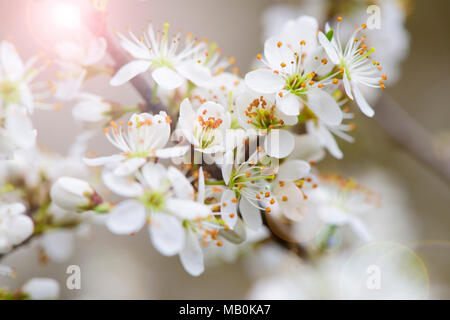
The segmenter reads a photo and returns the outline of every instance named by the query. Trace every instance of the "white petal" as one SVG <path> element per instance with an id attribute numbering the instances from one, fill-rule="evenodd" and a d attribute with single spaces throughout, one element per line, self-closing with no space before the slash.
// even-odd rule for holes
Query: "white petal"
<path id="1" fill-rule="evenodd" d="M 156 157 L 164 159 L 167 159 L 174 158 L 182 156 L 189 150 L 190 146 L 174 146 L 176 147 L 172 147 L 161 149 L 156 150 Z"/>
<path id="2" fill-rule="evenodd" d="M 89 42 L 86 52 L 86 55 L 84 63 L 86 65 L 91 65 L 98 62 L 99 61 L 103 58 L 106 52 L 107 47 L 107 43 L 105 38 L 97 38 Z"/>
<path id="3" fill-rule="evenodd" d="M 321 32 L 319 32 L 318 36 L 319 42 L 325 50 L 329 57 L 331 61 L 335 64 L 339 64 L 340 62 L 338 54 L 335 47 L 334 46 L 328 39 L 325 34 L 324 34 Z"/>
<path id="4" fill-rule="evenodd" d="M 180 105 L 179 125 L 186 139 L 192 144 L 196 146 L 200 143 L 193 137 L 194 123 L 196 120 L 197 122 L 196 115 L 188 98 L 185 98 Z"/>
<path id="5" fill-rule="evenodd" d="M 166 202 L 166 206 L 167 210 L 181 218 L 181 219 L 194 220 L 197 218 L 204 218 L 208 216 L 211 212 L 209 208 L 205 205 L 194 201 L 178 199 L 174 198 L 169 198 Z"/>
<path id="6" fill-rule="evenodd" d="M 284 216 L 294 221 L 300 221 L 304 219 L 307 213 L 307 201 L 304 200 L 304 197 L 299 188 L 292 182 L 288 182 L 283 185 L 283 187 L 277 185 L 273 191 L 276 196 L 279 206 Z"/>
<path id="7" fill-rule="evenodd" d="M 312 121 L 307 121 L 306 126 L 308 133 L 314 134 L 321 142 L 325 147 L 335 158 L 340 159 L 344 156 L 338 145 L 334 137 L 325 126 L 321 124 L 317 124 Z"/>
<path id="8" fill-rule="evenodd" d="M 353 85 L 353 91 L 355 98 L 356 101 L 360 109 L 365 115 L 372 118 L 375 112 L 374 111 L 367 102 L 361 92 L 357 85 Z"/>
<path id="9" fill-rule="evenodd" d="M 344 88 L 346 93 L 348 97 L 352 100 L 354 99 L 353 95 L 352 94 L 352 90 L 350 82 L 347 76 L 347 74 L 345 70 L 344 72 L 343 78 Z"/>
<path id="10" fill-rule="evenodd" d="M 30 114 L 32 114 L 34 109 L 34 101 L 32 93 L 28 85 L 22 82 L 19 86 L 20 96 L 21 102 Z"/>
<path id="11" fill-rule="evenodd" d="M 192 61 L 188 61 L 183 63 L 176 67 L 176 70 L 184 77 L 192 82 L 196 85 L 202 87 L 207 87 L 211 85 L 212 77 L 210 70 L 197 62 Z"/>
<path id="12" fill-rule="evenodd" d="M 175 71 L 167 67 L 160 67 L 152 71 L 152 76 L 154 81 L 163 88 L 169 90 L 175 89 L 181 86 L 183 82 L 183 78 Z"/>
<path id="13" fill-rule="evenodd" d="M 7 41 L 2 41 L 0 48 L 1 50 L 0 54 L 2 55 L 0 60 L 5 74 L 7 78 L 14 81 L 19 80 L 23 77 L 25 70 L 24 65 L 17 52 L 13 44 Z"/>
<path id="14" fill-rule="evenodd" d="M 286 115 L 291 116 L 298 116 L 300 112 L 301 104 L 298 97 L 295 95 L 284 90 L 282 98 L 278 94 L 276 97 L 277 104 L 277 108 L 283 113 Z"/>
<path id="15" fill-rule="evenodd" d="M 151 218 L 149 229 L 150 236 L 153 244 L 156 249 L 162 254 L 166 256 L 171 256 L 179 253 L 184 246 L 185 234 L 181 221 L 177 218 L 168 214 L 162 213 L 152 213 Z"/>
<path id="16" fill-rule="evenodd" d="M 223 191 L 220 202 L 221 206 L 221 217 L 230 228 L 233 229 L 235 225 L 238 218 L 237 211 L 237 205 L 236 196 L 234 192 L 228 189 Z M 235 199 L 235 202 L 231 201 Z M 232 217 L 230 215 L 231 213 Z"/>
<path id="17" fill-rule="evenodd" d="M 313 161 L 317 162 L 323 159 L 325 155 L 325 152 L 322 146 L 321 147 L 320 139 L 314 135 L 310 134 L 303 134 L 301 135 L 295 135 L 295 144 L 294 151 L 290 154 L 289 158 L 296 159 L 301 159 L 307 161 Z"/>
<path id="18" fill-rule="evenodd" d="M 324 122 L 329 125 L 338 125 L 342 122 L 343 114 L 339 106 L 335 100 L 331 95 L 324 91 L 319 89 L 310 89 L 307 95 L 308 99 L 308 105 L 311 110 Z"/>
<path id="19" fill-rule="evenodd" d="M 18 148 L 27 149 L 35 145 L 36 138 L 37 132 L 33 128 L 31 120 L 26 116 L 19 114 L 14 113 L 8 116 L 6 120 L 6 128 L 9 134 L 10 138 Z"/>
<path id="20" fill-rule="evenodd" d="M 167 177 L 167 173 L 165 167 L 162 165 L 158 163 L 147 163 L 142 169 L 142 173 L 146 183 L 150 186 L 151 189 L 156 189 L 160 188 L 163 182 Z"/>
<path id="21" fill-rule="evenodd" d="M 125 157 L 121 155 L 112 155 L 110 156 L 94 158 L 83 158 L 83 162 L 87 164 L 85 165 L 92 166 L 102 166 L 109 163 L 117 163 L 123 160 Z"/>
<path id="22" fill-rule="evenodd" d="M 126 197 L 137 197 L 143 193 L 143 187 L 137 182 L 136 182 L 132 176 L 119 176 L 113 173 L 113 171 L 106 167 L 102 172 L 102 180 L 106 187 L 116 194 Z"/>
<path id="23" fill-rule="evenodd" d="M 279 159 L 287 157 L 294 149 L 295 143 L 294 136 L 289 132 L 285 130 L 280 130 L 276 129 L 271 131 L 266 137 L 264 144 L 264 149 L 269 156 L 274 157 Z"/>
<path id="24" fill-rule="evenodd" d="M 183 199 L 189 199 L 194 200 L 194 188 L 184 174 L 179 170 L 172 166 L 167 169 L 167 176 L 170 181 L 175 193 L 178 198 Z"/>
<path id="25" fill-rule="evenodd" d="M 135 200 L 125 200 L 114 207 L 109 214 L 106 221 L 106 225 L 110 231 L 114 233 L 123 235 L 136 233 L 138 231 L 144 226 L 146 219 L 146 212 L 144 206 L 139 202 Z"/>
<path id="26" fill-rule="evenodd" d="M 145 158 L 137 157 L 138 158 L 134 158 L 128 159 L 120 163 L 114 170 L 114 174 L 118 175 L 119 176 L 125 176 L 129 175 L 133 173 L 146 163 L 146 159 Z"/>
<path id="27" fill-rule="evenodd" d="M 198 182 L 197 201 L 198 202 L 202 204 L 204 204 L 205 198 L 205 180 L 204 173 L 202 167 L 200 167 L 199 171 Z"/>
<path id="28" fill-rule="evenodd" d="M 245 78 L 245 82 L 249 88 L 255 91 L 260 93 L 267 94 L 275 93 L 283 89 L 285 85 L 284 81 L 281 76 L 277 75 L 272 71 L 265 69 L 257 69 L 259 70 L 252 71 L 246 74 Z"/>
<path id="29" fill-rule="evenodd" d="M 204 268 L 203 257 L 203 253 L 198 240 L 196 236 L 189 229 L 186 233 L 185 245 L 180 254 L 180 259 L 183 266 L 187 272 L 193 276 L 197 276 L 204 272 Z"/>
<path id="30" fill-rule="evenodd" d="M 21 214 L 13 218 L 8 225 L 9 229 L 7 232 L 9 240 L 13 245 L 19 244 L 28 238 L 33 233 L 34 227 L 33 222 L 30 217 Z"/>
<path id="31" fill-rule="evenodd" d="M 245 223 L 248 228 L 255 231 L 259 229 L 262 225 L 262 218 L 260 212 L 260 210 L 251 204 L 246 198 L 242 197 L 241 197 L 239 205 L 239 210 Z"/>
<path id="32" fill-rule="evenodd" d="M 149 61 L 141 60 L 134 60 L 121 67 L 110 81 L 110 85 L 114 86 L 118 86 L 123 84 L 133 78 L 139 74 L 144 72 L 150 68 L 151 64 Z"/>
<path id="33" fill-rule="evenodd" d="M 303 178 L 308 175 L 311 169 L 310 165 L 306 161 L 300 160 L 288 160 L 280 166 L 277 176 L 277 179 L 281 181 L 294 181 Z"/>

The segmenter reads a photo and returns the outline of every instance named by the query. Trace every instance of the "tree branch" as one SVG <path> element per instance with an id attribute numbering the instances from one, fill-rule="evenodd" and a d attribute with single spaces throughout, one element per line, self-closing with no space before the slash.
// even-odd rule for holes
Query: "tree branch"
<path id="1" fill-rule="evenodd" d="M 428 166 L 448 184 L 450 184 L 450 159 L 443 156 L 439 156 L 435 147 L 432 135 L 426 130 L 387 94 L 383 94 L 379 99 L 375 110 L 375 114 L 374 118 L 383 129 L 398 143 L 408 150 L 412 155 L 423 163 Z"/>

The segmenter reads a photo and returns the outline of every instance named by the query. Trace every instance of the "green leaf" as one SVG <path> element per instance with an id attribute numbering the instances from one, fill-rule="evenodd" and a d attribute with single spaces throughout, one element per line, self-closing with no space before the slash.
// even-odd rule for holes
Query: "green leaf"
<path id="1" fill-rule="evenodd" d="M 333 37 L 334 33 L 334 31 L 335 30 L 331 29 L 327 32 L 326 36 L 329 41 L 331 41 Z"/>

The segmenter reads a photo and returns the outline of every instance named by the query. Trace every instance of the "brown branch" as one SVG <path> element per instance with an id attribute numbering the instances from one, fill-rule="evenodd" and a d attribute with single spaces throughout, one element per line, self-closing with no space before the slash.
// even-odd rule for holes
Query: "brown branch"
<path id="1" fill-rule="evenodd" d="M 439 155 L 436 150 L 432 135 L 428 132 L 399 105 L 388 95 L 384 94 L 380 98 L 375 109 L 375 114 L 374 118 L 383 129 L 397 142 L 410 152 L 416 158 L 429 167 L 448 184 L 450 184 L 450 159 Z"/>

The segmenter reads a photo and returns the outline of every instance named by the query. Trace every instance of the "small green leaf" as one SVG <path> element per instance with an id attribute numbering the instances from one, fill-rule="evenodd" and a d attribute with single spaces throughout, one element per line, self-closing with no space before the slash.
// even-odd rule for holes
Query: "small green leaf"
<path id="1" fill-rule="evenodd" d="M 327 32 L 326 36 L 329 41 L 331 41 L 333 37 L 334 33 L 334 31 L 335 30 L 331 29 Z"/>

